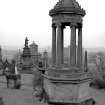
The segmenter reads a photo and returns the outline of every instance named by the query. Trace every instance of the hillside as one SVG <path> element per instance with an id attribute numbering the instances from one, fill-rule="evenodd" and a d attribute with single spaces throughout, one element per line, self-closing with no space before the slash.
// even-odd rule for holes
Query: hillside
<path id="1" fill-rule="evenodd" d="M 4 59 L 9 58 L 7 59 L 12 59 L 15 54 L 17 53 L 19 48 L 21 49 L 21 52 L 23 47 L 21 46 L 22 47 L 16 46 L 14 47 L 10 46 L 3 46 L 2 52 L 3 58 Z M 83 48 L 89 52 L 87 53 L 95 53 L 101 51 L 101 52 L 105 52 L 105 48 Z M 51 47 L 49 46 L 43 47 L 43 48 L 39 46 L 39 52 L 43 53 L 46 49 L 50 58 L 51 56 Z M 70 48 L 68 45 L 66 48 L 65 46 L 64 53 L 65 57 L 71 56 L 70 55 Z"/>

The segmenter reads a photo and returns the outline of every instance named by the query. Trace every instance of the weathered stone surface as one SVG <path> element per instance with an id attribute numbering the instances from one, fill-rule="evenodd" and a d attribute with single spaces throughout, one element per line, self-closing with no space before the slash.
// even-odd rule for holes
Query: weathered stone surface
<path id="1" fill-rule="evenodd" d="M 87 82 L 83 82 L 75 84 L 70 84 L 65 82 L 65 84 L 61 82 L 56 82 L 52 83 L 52 81 L 47 79 L 45 79 L 44 82 L 46 90 L 49 96 L 49 98 L 51 101 L 52 102 L 67 103 L 80 103 L 84 101 L 85 100 L 87 100 L 91 98 L 91 96 L 89 92 L 88 80 Z"/>

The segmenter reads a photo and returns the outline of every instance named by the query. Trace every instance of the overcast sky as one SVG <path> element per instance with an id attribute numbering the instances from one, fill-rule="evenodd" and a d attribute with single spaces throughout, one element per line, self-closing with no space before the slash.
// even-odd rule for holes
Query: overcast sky
<path id="1" fill-rule="evenodd" d="M 58 0 L 0 0 L 0 45 L 5 46 L 3 45 L 16 46 L 20 46 L 24 45 L 24 40 L 27 35 L 30 44 L 33 40 L 37 43 L 37 44 L 43 47 L 44 46 L 51 46 L 51 38 L 52 34 L 51 27 L 51 18 L 49 15 L 49 10 L 52 9 Z M 83 28 L 83 47 L 105 47 L 105 0 L 77 0 L 80 4 L 86 11 L 87 15 L 84 17 Z M 65 34 L 65 45 L 68 45 L 68 36 L 69 36 L 66 31 Z"/>

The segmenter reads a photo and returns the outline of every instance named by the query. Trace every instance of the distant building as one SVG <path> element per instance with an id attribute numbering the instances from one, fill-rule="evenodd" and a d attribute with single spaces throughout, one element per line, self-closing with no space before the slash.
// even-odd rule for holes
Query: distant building
<path id="1" fill-rule="evenodd" d="M 38 65 L 38 60 L 39 56 L 38 49 L 38 45 L 34 42 L 30 45 L 30 49 L 32 62 L 33 65 Z"/>

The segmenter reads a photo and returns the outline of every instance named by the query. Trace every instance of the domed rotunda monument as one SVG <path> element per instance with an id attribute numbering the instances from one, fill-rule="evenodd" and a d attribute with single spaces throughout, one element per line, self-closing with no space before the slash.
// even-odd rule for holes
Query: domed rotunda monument
<path id="1" fill-rule="evenodd" d="M 52 59 L 53 65 L 57 65 L 58 66 L 63 65 L 64 61 L 63 62 L 64 53 L 63 55 L 64 50 L 63 52 L 64 46 L 64 30 L 65 26 L 69 26 L 71 30 L 71 31 L 70 35 L 71 33 L 70 47 L 71 45 L 70 50 L 70 65 L 73 66 L 77 66 L 75 65 L 82 66 L 82 27 L 83 21 L 82 17 L 85 16 L 85 12 L 79 5 L 75 0 L 62 0 L 60 1 L 55 5 L 54 9 L 51 10 L 50 13 L 49 13 L 52 18 Z M 78 30 L 78 47 L 76 51 L 76 48 L 76 30 Z M 76 54 L 77 51 L 77 56 Z M 68 36 L 70 36 L 69 34 Z M 77 62 L 76 60 L 77 58 Z"/>
<path id="2" fill-rule="evenodd" d="M 44 82 L 45 90 L 48 96 L 48 103 L 53 104 L 59 103 L 61 104 L 80 105 L 92 105 L 92 101 L 91 100 L 92 98 L 89 91 L 89 84 L 91 80 L 91 78 L 88 71 L 86 72 L 85 73 L 83 62 L 82 40 L 82 34 L 83 18 L 86 14 L 84 9 L 82 8 L 81 7 L 76 0 L 59 0 L 52 10 L 50 10 L 49 14 L 52 18 L 52 67 L 48 68 L 48 69 L 45 73 L 44 78 Z M 64 64 L 64 28 L 67 26 L 71 27 L 70 28 L 70 35 L 69 33 L 68 38 L 69 36 L 71 37 L 70 40 L 70 62 L 69 67 L 66 67 Z M 78 40 L 78 42 L 76 45 L 76 40 Z"/>

